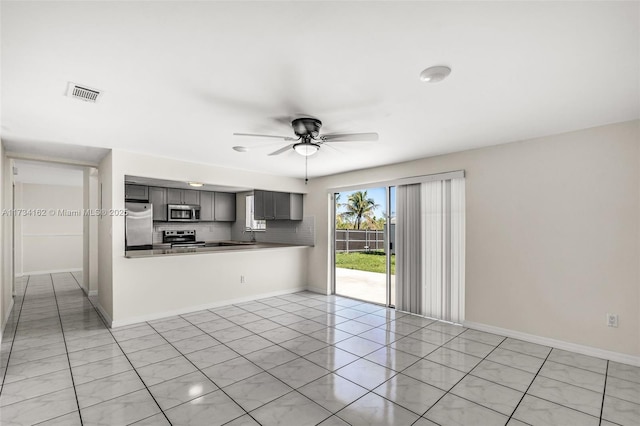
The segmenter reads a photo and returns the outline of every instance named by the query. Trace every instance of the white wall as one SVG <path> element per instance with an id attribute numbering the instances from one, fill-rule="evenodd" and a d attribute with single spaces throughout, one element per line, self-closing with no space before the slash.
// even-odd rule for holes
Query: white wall
<path id="1" fill-rule="evenodd" d="M 12 301 L 12 279 L 11 272 L 8 266 L 11 262 L 10 247 L 7 243 L 7 236 L 11 235 L 8 231 L 9 216 L 2 215 L 0 223 L 0 262 L 2 262 L 2 272 L 0 272 L 0 343 L 2 340 L 2 336 L 11 307 Z M 8 203 L 7 192 L 10 191 L 11 179 L 7 172 L 9 160 L 5 156 L 4 145 L 0 142 L 0 177 L 2 181 L 0 184 L 0 204 L 3 209 L 11 209 L 11 202 Z"/>
<path id="2" fill-rule="evenodd" d="M 21 252 L 16 251 L 16 257 L 21 257 L 22 274 L 26 275 L 66 271 L 75 271 L 82 270 L 83 264 L 83 216 L 66 216 L 59 214 L 58 210 L 67 210 L 73 212 L 82 212 L 83 204 L 83 194 L 82 181 L 78 181 L 79 186 L 69 186 L 23 183 L 16 187 L 16 207 L 27 210 L 35 209 L 47 211 L 47 215 L 25 215 L 21 221 L 21 233 L 16 235 L 16 240 L 21 239 L 16 246 L 21 246 Z"/>
<path id="3" fill-rule="evenodd" d="M 112 233 L 113 217 L 109 215 L 100 215 L 98 222 L 98 306 L 102 314 L 106 316 L 109 322 L 113 316 L 113 258 Z M 112 160 L 113 152 L 109 152 L 99 164 L 98 191 L 98 207 L 103 210 L 108 210 L 112 208 L 112 180 L 113 173 Z"/>
<path id="4" fill-rule="evenodd" d="M 90 295 L 97 295 L 98 283 L 98 225 L 99 217 L 94 215 L 83 216 L 83 274 L 81 284 L 85 292 Z M 98 169 L 87 167 L 83 171 L 83 208 L 87 211 L 94 211 L 98 209 L 99 196 L 98 189 L 99 185 L 98 178 Z"/>
<path id="5" fill-rule="evenodd" d="M 104 309 L 112 319 L 115 325 L 119 325 L 172 312 L 184 312 L 197 307 L 221 303 L 237 299 L 280 292 L 294 291 L 306 287 L 306 248 L 277 249 L 254 252 L 221 253 L 140 259 L 128 259 L 124 257 L 124 216 L 115 216 L 106 218 L 101 228 L 101 238 L 111 230 L 110 247 L 105 248 L 101 239 L 99 264 L 100 271 L 109 267 L 103 260 L 103 249 L 111 251 L 110 277 L 106 272 L 100 276 L 99 296 L 102 304 L 103 290 L 111 286 L 112 304 L 105 299 Z M 272 189 L 277 191 L 306 192 L 303 180 L 186 162 L 115 150 L 99 165 L 104 198 L 109 198 L 110 206 L 115 210 L 124 209 L 124 176 L 129 175 L 178 181 L 197 181 L 210 184 L 252 188 L 256 187 Z M 247 276 L 247 285 L 239 286 L 241 273 Z"/>
<path id="6" fill-rule="evenodd" d="M 435 157 L 405 163 L 341 174 L 310 181 L 306 214 L 315 214 L 318 239 L 315 247 L 310 249 L 308 281 L 312 290 L 327 292 L 329 288 L 329 257 L 328 188 L 373 183 L 393 179 L 462 169 L 466 170 L 466 319 L 473 322 L 640 357 L 640 175 L 640 121 L 633 121 L 531 140 Z M 619 328 L 606 327 L 605 313 L 617 313 L 620 317 Z"/>

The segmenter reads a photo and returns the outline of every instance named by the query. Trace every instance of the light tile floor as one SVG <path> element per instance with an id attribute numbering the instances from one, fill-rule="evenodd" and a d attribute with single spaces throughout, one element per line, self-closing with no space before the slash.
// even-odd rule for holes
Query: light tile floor
<path id="1" fill-rule="evenodd" d="M 218 308 L 111 330 L 106 328 L 90 301 L 83 294 L 71 273 L 25 277 L 3 338 L 1 357 L 0 425 L 41 425 L 319 425 L 640 425 L 640 368 L 630 366 L 455 326 L 340 297 L 304 292 Z"/>

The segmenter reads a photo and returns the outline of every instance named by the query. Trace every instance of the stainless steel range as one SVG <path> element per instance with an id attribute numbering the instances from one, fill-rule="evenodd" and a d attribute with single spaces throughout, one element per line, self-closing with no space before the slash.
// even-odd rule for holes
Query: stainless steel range
<path id="1" fill-rule="evenodd" d="M 204 247 L 206 242 L 202 241 L 196 241 L 196 230 L 164 230 L 163 233 L 163 243 L 170 243 L 172 247 L 181 248 Z"/>

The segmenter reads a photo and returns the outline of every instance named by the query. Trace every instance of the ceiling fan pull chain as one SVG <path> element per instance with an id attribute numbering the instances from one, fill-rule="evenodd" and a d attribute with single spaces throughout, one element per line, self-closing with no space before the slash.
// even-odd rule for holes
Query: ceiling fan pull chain
<path id="1" fill-rule="evenodd" d="M 305 156 L 305 185 L 307 185 L 308 181 L 308 165 L 307 167 L 308 160 L 308 156 Z"/>

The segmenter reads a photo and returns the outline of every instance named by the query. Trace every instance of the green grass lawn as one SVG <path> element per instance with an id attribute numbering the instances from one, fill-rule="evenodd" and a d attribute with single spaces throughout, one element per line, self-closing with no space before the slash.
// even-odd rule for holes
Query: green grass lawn
<path id="1" fill-rule="evenodd" d="M 336 253 L 336 267 L 358 270 L 382 273 L 386 273 L 386 258 L 383 252 L 354 252 L 350 253 Z M 391 273 L 395 275 L 395 255 L 391 255 Z"/>

